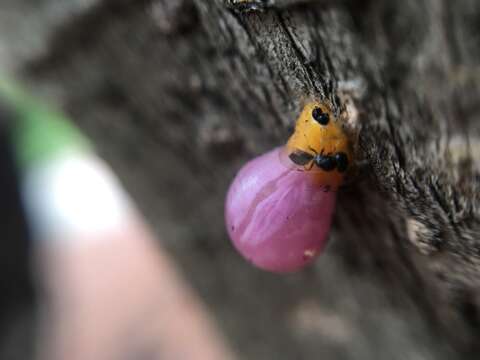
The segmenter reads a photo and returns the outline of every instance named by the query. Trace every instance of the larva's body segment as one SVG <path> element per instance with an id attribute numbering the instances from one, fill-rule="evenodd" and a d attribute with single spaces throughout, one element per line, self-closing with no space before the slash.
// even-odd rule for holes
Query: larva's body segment
<path id="1" fill-rule="evenodd" d="M 327 191 L 310 181 L 310 174 L 289 170 L 279 160 L 279 147 L 248 162 L 239 172 L 230 186 L 225 205 L 225 217 L 227 230 L 234 246 L 249 262 L 262 269 L 275 272 L 292 272 L 302 268 L 313 261 L 316 256 L 322 252 L 327 240 L 336 200 L 336 192 Z"/>

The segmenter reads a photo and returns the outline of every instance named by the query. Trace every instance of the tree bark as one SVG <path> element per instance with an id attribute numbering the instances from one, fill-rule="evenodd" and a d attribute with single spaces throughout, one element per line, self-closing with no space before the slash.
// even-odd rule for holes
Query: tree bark
<path id="1" fill-rule="evenodd" d="M 233 345 L 244 359 L 317 358 L 319 353 L 330 359 L 399 359 L 415 355 L 435 359 L 470 356 L 479 350 L 480 261 L 479 180 L 480 172 L 479 95 L 480 3 L 474 0 L 340 1 L 258 0 L 119 0 L 99 2 L 55 29 L 45 54 L 33 57 L 23 68 L 28 79 L 53 93 L 82 128 L 93 138 L 101 154 L 112 164 L 173 253 L 198 291 L 204 296 Z M 260 273 L 243 262 L 229 244 L 223 226 L 223 197 L 234 172 L 246 159 L 285 142 L 303 101 L 310 96 L 330 100 L 337 111 L 347 105 L 352 125 L 359 132 L 356 147 L 356 174 L 341 193 L 329 250 L 312 269 L 293 276 L 280 277 Z"/>

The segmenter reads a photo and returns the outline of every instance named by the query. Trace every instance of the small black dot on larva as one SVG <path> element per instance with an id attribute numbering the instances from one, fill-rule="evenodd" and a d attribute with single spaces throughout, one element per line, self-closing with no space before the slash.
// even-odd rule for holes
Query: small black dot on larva
<path id="1" fill-rule="evenodd" d="M 322 125 L 327 125 L 329 122 L 329 117 L 328 113 L 324 112 L 320 107 L 317 107 L 313 109 L 312 114 L 313 119 Z"/>

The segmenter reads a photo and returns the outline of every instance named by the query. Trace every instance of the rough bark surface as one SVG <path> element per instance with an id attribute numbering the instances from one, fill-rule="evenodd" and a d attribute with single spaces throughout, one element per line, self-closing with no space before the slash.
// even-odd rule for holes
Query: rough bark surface
<path id="1" fill-rule="evenodd" d="M 479 118 L 480 70 L 480 2 L 473 0 L 342 1 L 254 0 L 119 0 L 96 2 L 52 30 L 47 49 L 20 67 L 31 81 L 57 99 L 96 143 L 100 153 L 113 165 L 189 279 L 204 298 L 240 357 L 246 359 L 342 359 L 469 358 L 479 351 L 480 310 L 480 219 L 479 215 L 480 125 Z M 223 228 L 223 198 L 233 174 L 246 159 L 285 142 L 304 98 L 313 96 L 328 99 L 338 108 L 348 102 L 352 124 L 360 131 L 356 148 L 358 174 L 341 193 L 329 250 L 313 268 L 295 275 L 281 277 L 258 272 L 243 262 L 230 246 Z"/>

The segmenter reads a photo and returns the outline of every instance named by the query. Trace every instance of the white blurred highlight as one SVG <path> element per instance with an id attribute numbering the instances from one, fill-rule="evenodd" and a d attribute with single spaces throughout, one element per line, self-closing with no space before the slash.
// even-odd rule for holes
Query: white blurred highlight
<path id="1" fill-rule="evenodd" d="M 116 229 L 126 221 L 132 212 L 129 200 L 118 181 L 107 166 L 98 158 L 91 154 L 85 154 L 73 152 L 68 152 L 47 163 L 31 168 L 24 176 L 23 190 L 24 202 L 35 239 L 69 241 L 82 237 L 83 241 L 90 239 L 102 239 L 97 235 Z"/>

